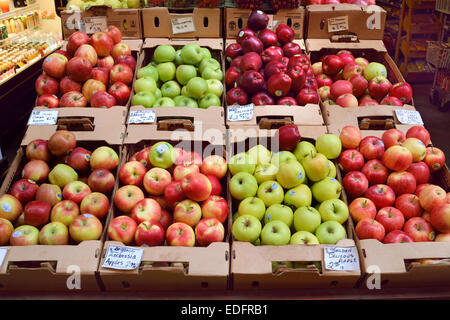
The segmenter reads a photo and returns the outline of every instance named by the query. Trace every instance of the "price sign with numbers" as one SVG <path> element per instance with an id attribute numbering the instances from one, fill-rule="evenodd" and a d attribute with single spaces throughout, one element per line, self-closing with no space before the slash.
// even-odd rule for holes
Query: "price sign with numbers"
<path id="1" fill-rule="evenodd" d="M 55 125 L 57 122 L 59 110 L 33 110 L 28 121 L 27 125 Z"/>
<path id="2" fill-rule="evenodd" d="M 130 111 L 130 114 L 128 120 L 128 124 L 133 124 L 150 123 L 154 123 L 156 119 L 156 114 L 154 110 L 149 109 L 147 110 L 138 110 Z"/>
<path id="3" fill-rule="evenodd" d="M 85 31 L 87 34 L 91 34 L 105 30 L 107 27 L 107 17 L 105 16 L 96 16 L 94 17 L 86 17 L 84 18 L 85 26 Z"/>
<path id="4" fill-rule="evenodd" d="M 124 246 L 109 245 L 107 251 L 102 267 L 120 270 L 133 270 L 139 267 L 141 262 L 143 253 L 143 249 Z"/>
<path id="5" fill-rule="evenodd" d="M 325 269 L 329 270 L 340 271 L 345 271 L 360 270 L 359 257 L 356 246 L 350 247 L 344 247 L 324 246 L 324 257 Z"/>
<path id="6" fill-rule="evenodd" d="M 329 18 L 328 21 L 328 32 L 330 33 L 332 32 L 345 31 L 349 29 L 348 24 L 348 16 L 343 16 L 341 17 L 337 17 Z"/>
<path id="7" fill-rule="evenodd" d="M 189 17 L 183 17 L 171 19 L 172 29 L 172 33 L 175 34 L 187 33 L 196 31 L 195 26 L 194 20 L 192 16 L 187 16 Z"/>
<path id="8" fill-rule="evenodd" d="M 416 125 L 423 125 L 423 121 L 419 112 L 418 111 L 410 110 L 406 110 L 396 109 L 395 112 L 397 118 L 399 122 L 403 124 Z"/>
<path id="9" fill-rule="evenodd" d="M 254 104 L 247 104 L 249 105 L 232 106 L 228 107 L 227 110 L 227 119 L 230 121 L 247 121 L 252 119 L 254 114 Z"/>

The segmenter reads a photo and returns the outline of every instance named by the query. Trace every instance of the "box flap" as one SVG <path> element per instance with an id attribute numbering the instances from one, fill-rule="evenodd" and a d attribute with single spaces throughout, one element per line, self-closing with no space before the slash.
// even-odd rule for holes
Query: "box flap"
<path id="1" fill-rule="evenodd" d="M 143 40 L 141 39 L 123 39 L 122 42 L 126 43 L 130 48 L 132 51 L 136 51 L 139 53 L 141 49 L 143 44 Z"/>
<path id="2" fill-rule="evenodd" d="M 215 107 L 214 106 L 206 109 L 199 108 L 183 107 L 171 107 L 151 108 L 155 113 L 156 117 L 156 121 L 166 119 L 187 119 L 193 122 L 194 125 L 207 124 L 212 124 L 218 126 L 224 126 L 224 108 L 219 106 Z M 143 110 L 150 110 L 142 106 L 130 106 L 130 112 L 134 111 Z M 131 126 L 134 124 L 130 124 L 127 126 Z"/>
<path id="3" fill-rule="evenodd" d="M 356 42 L 335 42 L 328 39 L 306 39 L 305 42 L 307 51 L 310 52 L 319 51 L 322 49 L 370 49 L 375 50 L 379 52 L 388 52 L 382 40 L 360 40 Z"/>
<path id="4" fill-rule="evenodd" d="M 182 46 L 194 42 L 202 47 L 208 47 L 214 50 L 223 50 L 223 40 L 219 38 L 204 38 L 194 39 L 195 38 L 188 39 L 179 39 L 157 38 L 145 38 L 142 48 L 151 48 L 155 47 L 159 45 L 178 45 Z"/>

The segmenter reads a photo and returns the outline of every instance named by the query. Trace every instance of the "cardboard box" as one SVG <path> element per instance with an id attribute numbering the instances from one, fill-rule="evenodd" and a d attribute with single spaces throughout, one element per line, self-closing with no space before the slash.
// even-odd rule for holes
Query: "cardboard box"
<path id="1" fill-rule="evenodd" d="M 263 10 L 270 18 L 268 27 L 275 31 L 278 24 L 285 24 L 291 27 L 294 31 L 295 35 L 295 39 L 304 39 L 305 8 L 297 8 L 295 9 L 279 9 L 278 11 L 272 10 Z M 252 9 L 225 8 L 225 39 L 235 39 L 237 36 L 240 30 L 247 27 L 247 21 Z"/>
<path id="2" fill-rule="evenodd" d="M 362 270 L 364 281 L 361 282 L 360 287 L 380 285 L 382 289 L 390 287 L 431 287 L 446 286 L 450 285 L 450 278 L 448 274 L 450 266 L 450 242 L 422 242 L 406 243 L 384 244 L 374 239 L 370 239 L 360 240 L 354 232 L 361 262 Z M 436 174 L 432 183 L 439 185 L 448 192 L 450 189 L 450 172 L 447 166 L 446 166 Z"/>
<path id="3" fill-rule="evenodd" d="M 221 8 L 196 8 L 170 9 L 166 7 L 155 7 L 153 8 L 146 8 L 142 9 L 143 32 L 143 38 L 222 38 Z"/>
<path id="4" fill-rule="evenodd" d="M 224 224 L 226 234 L 224 242 L 213 243 L 206 247 L 175 247 L 169 246 L 141 247 L 144 251 L 141 264 L 137 269 L 129 271 L 122 271 L 102 267 L 106 251 L 110 244 L 119 245 L 123 244 L 107 238 L 105 244 L 99 267 L 99 273 L 102 284 L 106 291 L 116 291 L 127 290 L 132 291 L 151 290 L 155 291 L 194 290 L 223 290 L 227 289 L 229 271 L 229 245 L 228 240 L 230 232 L 231 215 Z M 127 135 L 124 141 L 122 163 L 127 161 L 137 151 L 161 141 L 169 142 L 174 146 L 189 150 L 193 150 L 199 153 L 218 154 L 225 156 L 225 128 L 217 125 L 209 124 L 198 126 L 195 122 L 192 131 L 186 130 L 168 131 L 179 126 L 176 125 L 177 120 L 170 120 L 173 125 L 164 127 L 161 123 L 151 124 L 129 125 L 127 129 Z M 108 221 L 121 214 L 120 210 L 114 206 Z M 223 196 L 225 199 L 228 191 L 226 179 L 222 179 Z M 150 262 L 154 262 L 153 266 Z"/>
<path id="5" fill-rule="evenodd" d="M 102 31 L 109 25 L 113 25 L 119 28 L 122 33 L 122 39 L 142 39 L 143 30 L 141 18 L 141 9 L 114 9 L 108 6 L 92 6 L 83 11 L 69 11 L 65 10 L 61 12 L 61 19 L 63 34 L 63 38 L 67 39 L 70 35 L 76 31 L 82 31 L 91 34 L 98 31 Z"/>
<path id="6" fill-rule="evenodd" d="M 82 242 L 78 244 L 72 242 L 68 245 L 57 245 L 9 246 L 6 256 L 0 268 L 0 291 L 69 291 L 73 290 L 98 291 L 102 288 L 99 286 L 97 271 L 104 239 L 106 235 L 106 217 L 101 219 L 103 226 L 103 233 L 99 240 L 91 240 Z M 114 149 L 120 157 L 120 147 L 125 131 L 123 111 L 117 109 L 106 116 L 98 118 L 96 114 L 92 114 L 94 124 L 93 131 L 78 131 L 81 129 L 63 127 L 73 131 L 77 139 L 77 145 L 92 150 L 100 146 L 107 145 Z M 6 177 L 0 189 L 0 194 L 6 194 L 14 182 L 21 178 L 21 171 L 26 162 L 25 149 L 28 143 L 35 139 L 47 139 L 61 127 L 57 125 L 53 126 L 29 126 L 16 156 L 10 167 Z M 77 116 L 78 109 L 61 110 L 72 122 L 76 119 L 85 118 L 85 112 Z M 114 174 L 117 182 L 118 170 L 115 170 Z M 112 192 L 109 199 L 112 204 Z M 81 121 L 81 128 L 85 123 Z"/>
<path id="7" fill-rule="evenodd" d="M 351 288 L 355 287 L 361 276 L 360 270 L 348 271 L 335 271 L 324 269 L 324 245 L 296 245 L 274 246 L 262 245 L 256 246 L 251 243 L 236 241 L 233 238 L 231 248 L 231 273 L 233 290 L 250 290 L 316 288 Z M 261 130 L 257 127 L 246 127 L 228 129 L 228 135 L 229 145 L 228 156 L 244 151 L 257 144 L 268 145 L 270 150 L 276 130 Z M 327 133 L 326 126 L 299 126 L 299 130 L 303 140 L 314 142 L 317 137 Z M 353 233 L 349 220 L 344 224 L 348 239 L 343 239 L 335 245 L 339 247 L 356 247 L 353 238 Z M 299 268 L 280 267 L 273 269 L 273 262 L 289 262 L 300 262 L 307 267 Z M 231 213 L 237 212 L 239 201 L 233 200 L 230 193 L 229 201 Z M 341 197 L 344 201 L 346 196 L 343 192 Z"/>

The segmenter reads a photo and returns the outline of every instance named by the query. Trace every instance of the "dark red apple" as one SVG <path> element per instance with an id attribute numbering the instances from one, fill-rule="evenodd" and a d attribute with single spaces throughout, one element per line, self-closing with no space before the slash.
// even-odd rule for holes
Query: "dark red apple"
<path id="1" fill-rule="evenodd" d="M 389 172 L 388 170 L 381 161 L 377 159 L 373 159 L 366 162 L 361 170 L 364 175 L 368 178 L 370 185 L 381 184 L 382 184 L 386 183 Z"/>
<path id="2" fill-rule="evenodd" d="M 261 41 L 263 44 L 265 48 L 272 46 L 276 46 L 278 44 L 278 40 L 277 36 L 275 32 L 269 29 L 265 29 L 261 31 L 260 31 L 258 35 L 258 37 Z"/>
<path id="3" fill-rule="evenodd" d="M 242 59 L 240 68 L 242 72 L 244 72 L 248 70 L 258 70 L 261 68 L 262 64 L 262 60 L 259 53 L 254 52 L 249 52 L 244 54 Z"/>
<path id="4" fill-rule="evenodd" d="M 267 85 L 268 92 L 273 96 L 278 97 L 283 97 L 287 95 L 287 94 L 290 90 L 292 83 L 292 81 L 290 77 L 285 73 L 280 73 L 272 75 L 268 80 Z"/>
<path id="5" fill-rule="evenodd" d="M 285 24 L 279 24 L 276 29 L 276 33 L 279 41 L 282 45 L 283 44 L 294 41 L 295 35 L 295 34 L 292 28 L 291 28 Z"/>
<path id="6" fill-rule="evenodd" d="M 277 132 L 279 140 L 279 147 L 280 151 L 290 151 L 294 150 L 298 143 L 301 139 L 301 136 L 298 127 L 295 125 L 285 125 L 281 127 L 280 127 Z"/>
<path id="7" fill-rule="evenodd" d="M 259 92 L 252 96 L 251 102 L 256 106 L 270 105 L 274 105 L 275 104 L 274 100 L 268 93 L 264 92 Z"/>
<path id="8" fill-rule="evenodd" d="M 244 53 L 253 52 L 260 53 L 263 51 L 264 47 L 263 43 L 261 41 L 258 37 L 254 36 L 247 36 L 241 43 L 242 49 Z"/>
<path id="9" fill-rule="evenodd" d="M 369 183 L 365 175 L 359 171 L 350 171 L 350 172 L 346 174 L 343 180 L 343 186 L 347 194 L 352 198 L 356 198 L 364 195 L 369 186 Z"/>
<path id="10" fill-rule="evenodd" d="M 256 36 L 256 33 L 252 30 L 248 28 L 243 28 L 245 29 L 241 29 L 236 38 L 237 43 L 239 43 L 242 47 L 242 41 L 246 38 L 250 36 Z"/>
<path id="11" fill-rule="evenodd" d="M 247 93 L 241 88 L 237 87 L 229 90 L 226 95 L 226 99 L 227 105 L 234 105 L 232 104 L 244 105 L 248 103 L 248 97 Z"/>
<path id="12" fill-rule="evenodd" d="M 299 92 L 299 91 L 305 87 L 306 79 L 306 74 L 301 66 L 297 65 L 296 65 L 288 69 L 287 73 L 288 75 L 292 80 L 291 90 L 295 93 Z"/>
<path id="13" fill-rule="evenodd" d="M 227 47 L 225 51 L 225 56 L 227 60 L 227 61 L 231 63 L 233 59 L 243 54 L 243 51 L 241 45 L 238 43 L 233 43 L 228 46 Z"/>
<path id="14" fill-rule="evenodd" d="M 254 70 L 249 70 L 245 72 L 244 72 L 240 78 L 238 85 L 243 89 L 249 94 L 253 94 L 258 92 L 262 90 L 265 81 L 263 76 L 258 72 Z"/>
<path id="15" fill-rule="evenodd" d="M 297 101 L 299 105 L 304 106 L 307 104 L 318 104 L 319 102 L 319 97 L 317 91 L 309 88 L 303 88 L 298 94 L 296 98 Z"/>
<path id="16" fill-rule="evenodd" d="M 335 55 L 328 55 L 323 59 L 322 66 L 323 72 L 328 75 L 334 75 L 338 73 L 342 70 L 344 66 L 344 62 L 343 61 L 339 56 Z"/>
<path id="17" fill-rule="evenodd" d="M 261 57 L 264 64 L 266 64 L 272 61 L 281 61 L 281 60 L 283 56 L 283 52 L 281 48 L 280 47 L 272 46 L 265 49 L 264 50 L 261 54 Z"/>
<path id="18" fill-rule="evenodd" d="M 241 74 L 240 69 L 240 67 L 237 67 L 233 66 L 228 69 L 225 74 L 225 81 L 227 88 L 231 88 L 234 87 L 237 81 L 237 80 Z"/>
<path id="19" fill-rule="evenodd" d="M 255 31 L 259 31 L 267 28 L 267 26 L 269 22 L 269 18 L 267 14 L 260 10 L 253 10 L 249 16 L 247 22 L 247 26 L 251 29 Z"/>
<path id="20" fill-rule="evenodd" d="M 285 73 L 287 69 L 285 65 L 278 61 L 271 61 L 265 66 L 264 71 L 264 76 L 267 81 L 271 76 L 273 76 L 274 74 Z"/>
<path id="21" fill-rule="evenodd" d="M 294 106 L 298 105 L 297 101 L 292 97 L 287 96 L 278 100 L 276 103 L 278 105 Z"/>
<path id="22" fill-rule="evenodd" d="M 294 55 L 302 53 L 302 50 L 299 44 L 293 42 L 289 42 L 283 45 L 283 51 L 285 56 L 290 57 L 294 56 Z"/>

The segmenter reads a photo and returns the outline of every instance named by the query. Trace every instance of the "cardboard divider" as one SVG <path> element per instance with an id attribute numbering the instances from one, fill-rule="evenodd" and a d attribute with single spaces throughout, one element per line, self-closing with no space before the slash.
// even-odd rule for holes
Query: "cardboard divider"
<path id="1" fill-rule="evenodd" d="M 171 246 L 141 247 L 144 251 L 142 262 L 138 269 L 127 271 L 114 270 L 102 267 L 103 260 L 109 245 L 124 245 L 107 237 L 98 271 L 102 285 L 106 291 L 138 290 L 154 290 L 159 291 L 172 290 L 224 290 L 228 288 L 229 265 L 229 241 L 231 226 L 231 215 L 223 225 L 226 233 L 224 241 L 219 243 L 213 243 L 206 247 L 181 247 Z M 166 141 L 174 146 L 185 150 L 198 152 L 203 158 L 210 154 L 217 154 L 226 157 L 225 128 L 216 124 L 196 125 L 193 131 L 179 130 L 174 131 L 162 130 L 155 124 L 146 124 L 138 125 L 130 124 L 127 129 L 127 134 L 124 140 L 123 153 L 121 164 L 126 162 L 136 152 L 161 141 Z M 113 218 L 123 214 L 115 205 L 108 218 L 108 225 Z M 222 196 L 227 199 L 228 189 L 228 184 L 225 176 L 221 181 L 223 191 Z"/>
<path id="2" fill-rule="evenodd" d="M 231 251 L 231 271 L 232 285 L 234 290 L 294 289 L 303 288 L 354 288 L 361 277 L 361 270 L 349 271 L 338 271 L 326 270 L 323 263 L 324 255 L 324 245 L 296 245 L 274 246 L 260 245 L 256 246 L 251 243 L 236 241 L 232 238 Z M 273 140 L 278 130 L 262 130 L 257 127 L 246 126 L 248 127 L 230 128 L 228 132 L 228 158 L 237 153 L 246 151 L 251 147 L 258 144 L 265 145 L 271 151 L 276 144 Z M 328 132 L 325 126 L 298 126 L 302 139 L 314 143 L 316 138 Z M 350 219 L 344 225 L 348 237 L 339 241 L 335 246 L 342 247 L 354 247 L 353 232 Z M 273 269 L 273 262 L 298 262 L 306 266 L 298 268 L 291 268 L 283 266 Z M 229 199 L 230 214 L 237 212 L 238 202 L 232 198 L 230 193 Z M 345 193 L 341 193 L 341 200 L 346 201 Z M 342 184 L 342 180 L 337 170 L 337 178 Z"/>
<path id="3" fill-rule="evenodd" d="M 141 18 L 141 9 L 114 9 L 108 6 L 92 6 L 85 10 L 79 11 L 65 10 L 61 12 L 61 18 L 63 37 L 65 40 L 73 33 L 77 31 L 89 32 L 91 34 L 98 30 L 99 27 L 103 27 L 106 25 L 115 25 L 122 33 L 123 39 L 142 39 L 143 31 L 143 24 Z"/>
<path id="4" fill-rule="evenodd" d="M 180 8 L 154 7 L 142 9 L 143 33 L 144 38 L 205 38 L 221 38 L 222 33 L 221 8 Z M 180 30 L 177 29 L 175 22 L 182 23 Z"/>
<path id="5" fill-rule="evenodd" d="M 295 9 L 279 9 L 278 11 L 272 10 L 263 10 L 270 18 L 268 28 L 275 30 L 278 24 L 285 24 L 292 28 L 295 34 L 296 39 L 304 39 L 304 23 L 306 10 L 303 8 L 297 8 Z M 225 39 L 235 39 L 240 30 L 247 27 L 247 21 L 252 9 L 224 8 L 225 24 Z"/>

